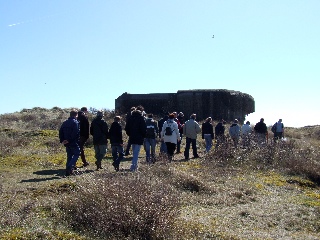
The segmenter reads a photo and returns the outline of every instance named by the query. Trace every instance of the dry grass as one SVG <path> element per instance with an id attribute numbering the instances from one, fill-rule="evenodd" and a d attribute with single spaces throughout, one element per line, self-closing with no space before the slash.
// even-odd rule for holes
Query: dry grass
<path id="1" fill-rule="evenodd" d="M 68 110 L 54 108 L 50 110 L 36 108 L 18 113 L 0 115 L 0 178 L 0 239 L 7 239 L 320 239 L 320 155 L 319 126 L 296 129 L 292 128 L 286 129 L 287 141 L 262 147 L 253 146 L 247 149 L 233 149 L 230 144 L 206 154 L 202 153 L 204 148 L 203 140 L 199 139 L 198 144 L 202 157 L 184 162 L 182 154 L 175 156 L 175 161 L 170 164 L 162 160 L 151 166 L 144 163 L 144 150 L 141 151 L 140 168 L 137 173 L 129 173 L 130 158 L 121 163 L 122 169 L 118 172 L 114 172 L 110 159 L 110 151 L 103 163 L 104 171 L 95 172 L 93 164 L 86 168 L 80 168 L 77 176 L 62 178 L 65 162 L 65 150 L 58 144 L 57 133 L 59 125 L 68 115 Z M 94 153 L 89 139 L 86 151 L 89 162 L 94 163 Z M 111 123 L 114 113 L 108 111 L 107 115 Z"/>

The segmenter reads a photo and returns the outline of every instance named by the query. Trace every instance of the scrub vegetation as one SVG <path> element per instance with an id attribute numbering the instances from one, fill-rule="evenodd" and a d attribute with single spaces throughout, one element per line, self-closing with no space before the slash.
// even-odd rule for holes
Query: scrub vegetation
<path id="1" fill-rule="evenodd" d="M 115 172 L 111 164 L 110 148 L 103 162 L 103 171 L 95 171 L 92 141 L 91 136 L 86 145 L 85 151 L 90 165 L 83 169 L 79 159 L 77 175 L 65 178 L 65 148 L 59 143 L 58 130 L 62 122 L 68 118 L 70 109 L 63 109 L 57 107 L 50 109 L 36 108 L 23 110 L 19 112 L 0 115 L 0 239 L 74 239 L 78 240 L 91 239 L 223 239 L 227 240 L 254 239 L 320 239 L 320 126 L 311 126 L 300 128 L 285 128 L 286 140 L 273 144 L 270 138 L 267 147 L 252 146 L 246 149 L 240 148 L 235 149 L 228 144 L 205 154 L 203 141 L 200 135 L 197 143 L 201 158 L 185 161 L 182 154 L 175 155 L 174 161 L 170 163 L 159 157 L 157 163 L 150 165 L 146 165 L 143 147 L 140 152 L 139 171 L 135 173 L 128 172 L 131 159 L 130 155 L 121 163 L 119 172 Z M 105 111 L 105 118 L 110 126 L 115 115 L 113 111 Z M 95 109 L 90 109 L 89 119 L 91 123 Z"/>

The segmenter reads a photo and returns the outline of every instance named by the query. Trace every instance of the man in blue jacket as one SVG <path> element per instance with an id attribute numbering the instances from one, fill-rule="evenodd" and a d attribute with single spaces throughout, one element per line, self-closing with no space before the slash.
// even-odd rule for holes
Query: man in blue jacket
<path id="1" fill-rule="evenodd" d="M 80 155 L 79 138 L 80 133 L 79 128 L 79 124 L 77 120 L 78 113 L 75 109 L 70 112 L 70 117 L 65 121 L 64 121 L 59 130 L 59 135 L 60 143 L 64 144 L 66 148 L 67 155 L 66 172 L 66 176 L 72 175 L 78 159 Z"/>

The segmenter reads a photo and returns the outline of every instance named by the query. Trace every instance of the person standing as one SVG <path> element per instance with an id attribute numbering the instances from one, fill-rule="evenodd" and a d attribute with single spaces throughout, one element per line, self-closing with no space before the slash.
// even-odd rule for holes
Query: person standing
<path id="1" fill-rule="evenodd" d="M 276 142 L 278 139 L 282 139 L 284 136 L 284 124 L 282 123 L 282 119 L 279 119 L 279 121 L 275 123 L 274 141 Z"/>
<path id="2" fill-rule="evenodd" d="M 64 144 L 66 148 L 67 157 L 66 168 L 66 176 L 73 175 L 74 173 L 73 171 L 76 165 L 76 163 L 80 155 L 79 139 L 80 133 L 79 127 L 79 123 L 77 120 L 78 113 L 76 110 L 72 110 L 68 119 L 63 122 L 59 130 L 59 137 L 60 143 Z"/>
<path id="3" fill-rule="evenodd" d="M 141 147 L 143 145 L 145 136 L 146 136 L 146 125 L 144 117 L 142 116 L 142 112 L 138 107 L 137 109 L 133 111 L 131 116 L 126 124 L 125 129 L 126 133 L 129 137 L 129 141 L 131 142 L 133 154 L 131 167 L 130 168 L 131 171 L 137 171 L 138 165 L 138 159 Z"/>
<path id="4" fill-rule="evenodd" d="M 102 164 L 102 160 L 105 156 L 107 152 L 108 134 L 108 126 L 103 117 L 104 116 L 102 111 L 98 111 L 96 116 L 93 120 L 90 127 L 90 133 L 93 137 L 93 141 L 95 153 L 96 162 L 95 162 L 97 169 L 95 170 L 103 169 L 101 165 Z"/>
<path id="5" fill-rule="evenodd" d="M 160 142 L 160 155 L 163 154 L 167 154 L 167 147 L 161 135 L 161 131 L 164 123 L 165 122 L 167 121 L 169 117 L 169 113 L 166 113 L 165 116 L 158 121 L 159 134 Z"/>
<path id="6" fill-rule="evenodd" d="M 250 146 L 250 142 L 251 138 L 252 129 L 249 121 L 248 121 L 242 126 L 241 130 L 242 138 L 242 143 L 243 147 L 247 147 Z"/>
<path id="7" fill-rule="evenodd" d="M 180 140 L 177 144 L 177 152 L 176 152 L 177 154 L 181 153 L 181 145 L 183 134 L 183 126 L 185 122 L 184 120 L 184 116 L 183 112 L 179 112 L 178 116 L 177 117 L 177 118 L 179 122 L 178 129 L 179 127 Z"/>
<path id="8" fill-rule="evenodd" d="M 128 139 L 126 148 L 125 152 L 125 156 L 128 156 L 130 153 L 131 143 L 129 139 Z M 135 107 L 131 107 L 130 111 L 126 114 L 126 124 L 131 116 L 132 112 L 136 109 Z"/>
<path id="9" fill-rule="evenodd" d="M 212 122 L 212 118 L 210 117 L 208 117 L 202 125 L 202 139 L 206 140 L 205 141 L 206 149 L 206 153 L 207 151 L 208 153 L 212 146 L 212 142 L 214 138 L 213 127 Z"/>
<path id="10" fill-rule="evenodd" d="M 151 113 L 147 115 L 146 122 L 146 136 L 144 140 L 144 144 L 146 153 L 146 162 L 149 163 L 155 163 L 155 156 L 156 140 L 156 136 L 157 136 L 159 132 L 158 128 L 158 124 L 153 118 L 153 113 L 152 115 Z M 151 155 L 150 153 L 151 150 Z"/>
<path id="11" fill-rule="evenodd" d="M 234 147 L 237 148 L 240 137 L 241 128 L 240 127 L 238 124 L 238 120 L 236 118 L 233 123 L 230 127 L 229 130 L 229 134 L 231 138 L 233 141 Z"/>
<path id="12" fill-rule="evenodd" d="M 80 111 L 78 113 L 78 117 L 77 119 L 79 123 L 80 129 L 80 137 L 79 142 L 81 161 L 82 159 L 83 167 L 85 167 L 89 165 L 89 164 L 86 160 L 85 154 L 84 151 L 84 146 L 86 142 L 89 137 L 89 130 L 90 126 L 87 115 L 87 107 L 82 107 Z"/>
<path id="13" fill-rule="evenodd" d="M 189 158 L 189 154 L 190 144 L 192 145 L 193 153 L 194 158 L 198 158 L 199 156 L 197 152 L 197 148 L 196 144 L 197 134 L 201 132 L 201 129 L 199 125 L 195 120 L 196 118 L 196 114 L 193 114 L 189 117 L 191 118 L 187 121 L 186 122 L 183 128 L 183 135 L 187 136 L 186 137 L 186 145 L 185 149 L 184 154 L 185 159 L 188 160 Z"/>
<path id="14" fill-rule="evenodd" d="M 215 127 L 216 143 L 216 149 L 219 145 L 220 146 L 225 143 L 225 125 L 226 123 L 222 118 L 220 122 L 219 120 L 219 122 Z"/>
<path id="15" fill-rule="evenodd" d="M 169 116 L 168 120 L 163 124 L 161 132 L 161 137 L 165 143 L 167 147 L 167 152 L 168 160 L 170 163 L 173 159 L 173 158 L 177 143 L 180 141 L 180 136 L 177 122 L 174 121 L 174 115 L 172 112 Z"/>
<path id="16" fill-rule="evenodd" d="M 264 118 L 261 118 L 259 122 L 255 124 L 254 128 L 257 140 L 259 145 L 264 145 L 266 142 L 266 138 L 268 133 L 267 131 L 267 127 L 265 123 L 264 122 Z"/>
<path id="17" fill-rule="evenodd" d="M 120 116 L 116 116 L 114 119 L 114 121 L 111 125 L 111 126 L 109 130 L 109 135 L 112 151 L 113 162 L 112 164 L 117 172 L 118 170 L 119 172 L 119 166 L 121 161 L 124 157 L 123 143 L 122 134 L 122 128 L 120 124 L 121 117 Z"/>

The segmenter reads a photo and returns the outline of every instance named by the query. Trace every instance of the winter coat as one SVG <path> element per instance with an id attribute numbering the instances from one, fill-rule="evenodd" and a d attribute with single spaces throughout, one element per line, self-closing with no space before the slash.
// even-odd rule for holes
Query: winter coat
<path id="1" fill-rule="evenodd" d="M 108 126 L 104 119 L 103 120 L 101 116 L 97 116 L 99 117 L 94 118 L 91 124 L 90 129 L 90 133 L 93 137 L 93 144 L 96 145 L 106 145 L 108 142 L 107 137 L 108 139 Z"/>
<path id="2" fill-rule="evenodd" d="M 151 118 L 147 118 L 146 121 L 146 128 L 147 126 L 146 133 L 146 138 L 150 138 L 155 139 L 158 134 L 159 130 L 158 129 L 158 123 L 154 120 Z"/>
<path id="3" fill-rule="evenodd" d="M 109 135 L 111 146 L 118 146 L 122 144 L 123 144 L 122 133 L 122 128 L 119 122 L 113 122 L 109 130 Z"/>
<path id="4" fill-rule="evenodd" d="M 161 132 L 161 138 L 165 139 L 164 140 L 164 142 L 170 142 L 176 144 L 177 144 L 178 140 L 180 140 L 180 136 L 179 132 L 178 125 L 173 119 L 169 119 L 165 122 L 164 123 Z M 168 127 L 172 128 L 171 129 L 172 135 L 165 135 L 166 129 Z"/>
<path id="5" fill-rule="evenodd" d="M 204 122 L 202 125 L 202 139 L 204 139 L 204 134 L 210 134 L 212 139 L 214 139 L 213 126 L 210 122 Z"/>
<path id="6" fill-rule="evenodd" d="M 235 123 L 234 123 L 230 126 L 229 130 L 229 134 L 231 137 L 232 138 L 239 138 L 240 136 L 240 134 L 241 130 L 239 125 Z"/>
<path id="7" fill-rule="evenodd" d="M 144 139 L 146 135 L 146 125 L 145 120 L 140 111 L 138 110 L 134 111 L 133 111 L 131 116 L 128 120 L 125 127 L 126 134 L 129 136 L 129 141 L 133 144 L 143 145 Z"/>
<path id="8" fill-rule="evenodd" d="M 220 122 L 216 125 L 215 130 L 216 137 L 218 135 L 224 135 L 225 131 L 225 127 L 222 122 Z"/>
<path id="9" fill-rule="evenodd" d="M 261 122 L 259 122 L 255 125 L 254 129 L 257 133 L 266 134 L 267 132 L 267 127 L 265 123 L 260 121 Z"/>
<path id="10" fill-rule="evenodd" d="M 79 125 L 78 121 L 74 118 L 73 117 L 69 117 L 66 121 L 63 122 L 59 130 L 59 135 L 60 143 L 61 143 L 65 140 L 69 141 L 68 142 L 68 143 L 64 145 L 67 147 L 74 147 L 78 146 L 79 140 Z"/>
<path id="11" fill-rule="evenodd" d="M 183 134 L 187 137 L 192 139 L 196 139 L 197 138 L 197 134 L 201 132 L 201 129 L 198 123 L 193 119 L 189 119 L 185 124 L 183 127 Z"/>
<path id="12" fill-rule="evenodd" d="M 79 123 L 80 129 L 80 136 L 85 138 L 88 139 L 89 137 L 89 131 L 90 125 L 87 117 L 83 111 L 79 111 L 78 113 L 78 117 L 77 119 Z"/>
<path id="13" fill-rule="evenodd" d="M 250 134 L 252 130 L 250 124 L 245 124 L 242 126 L 241 133 L 242 131 L 242 135 L 246 136 Z"/>

